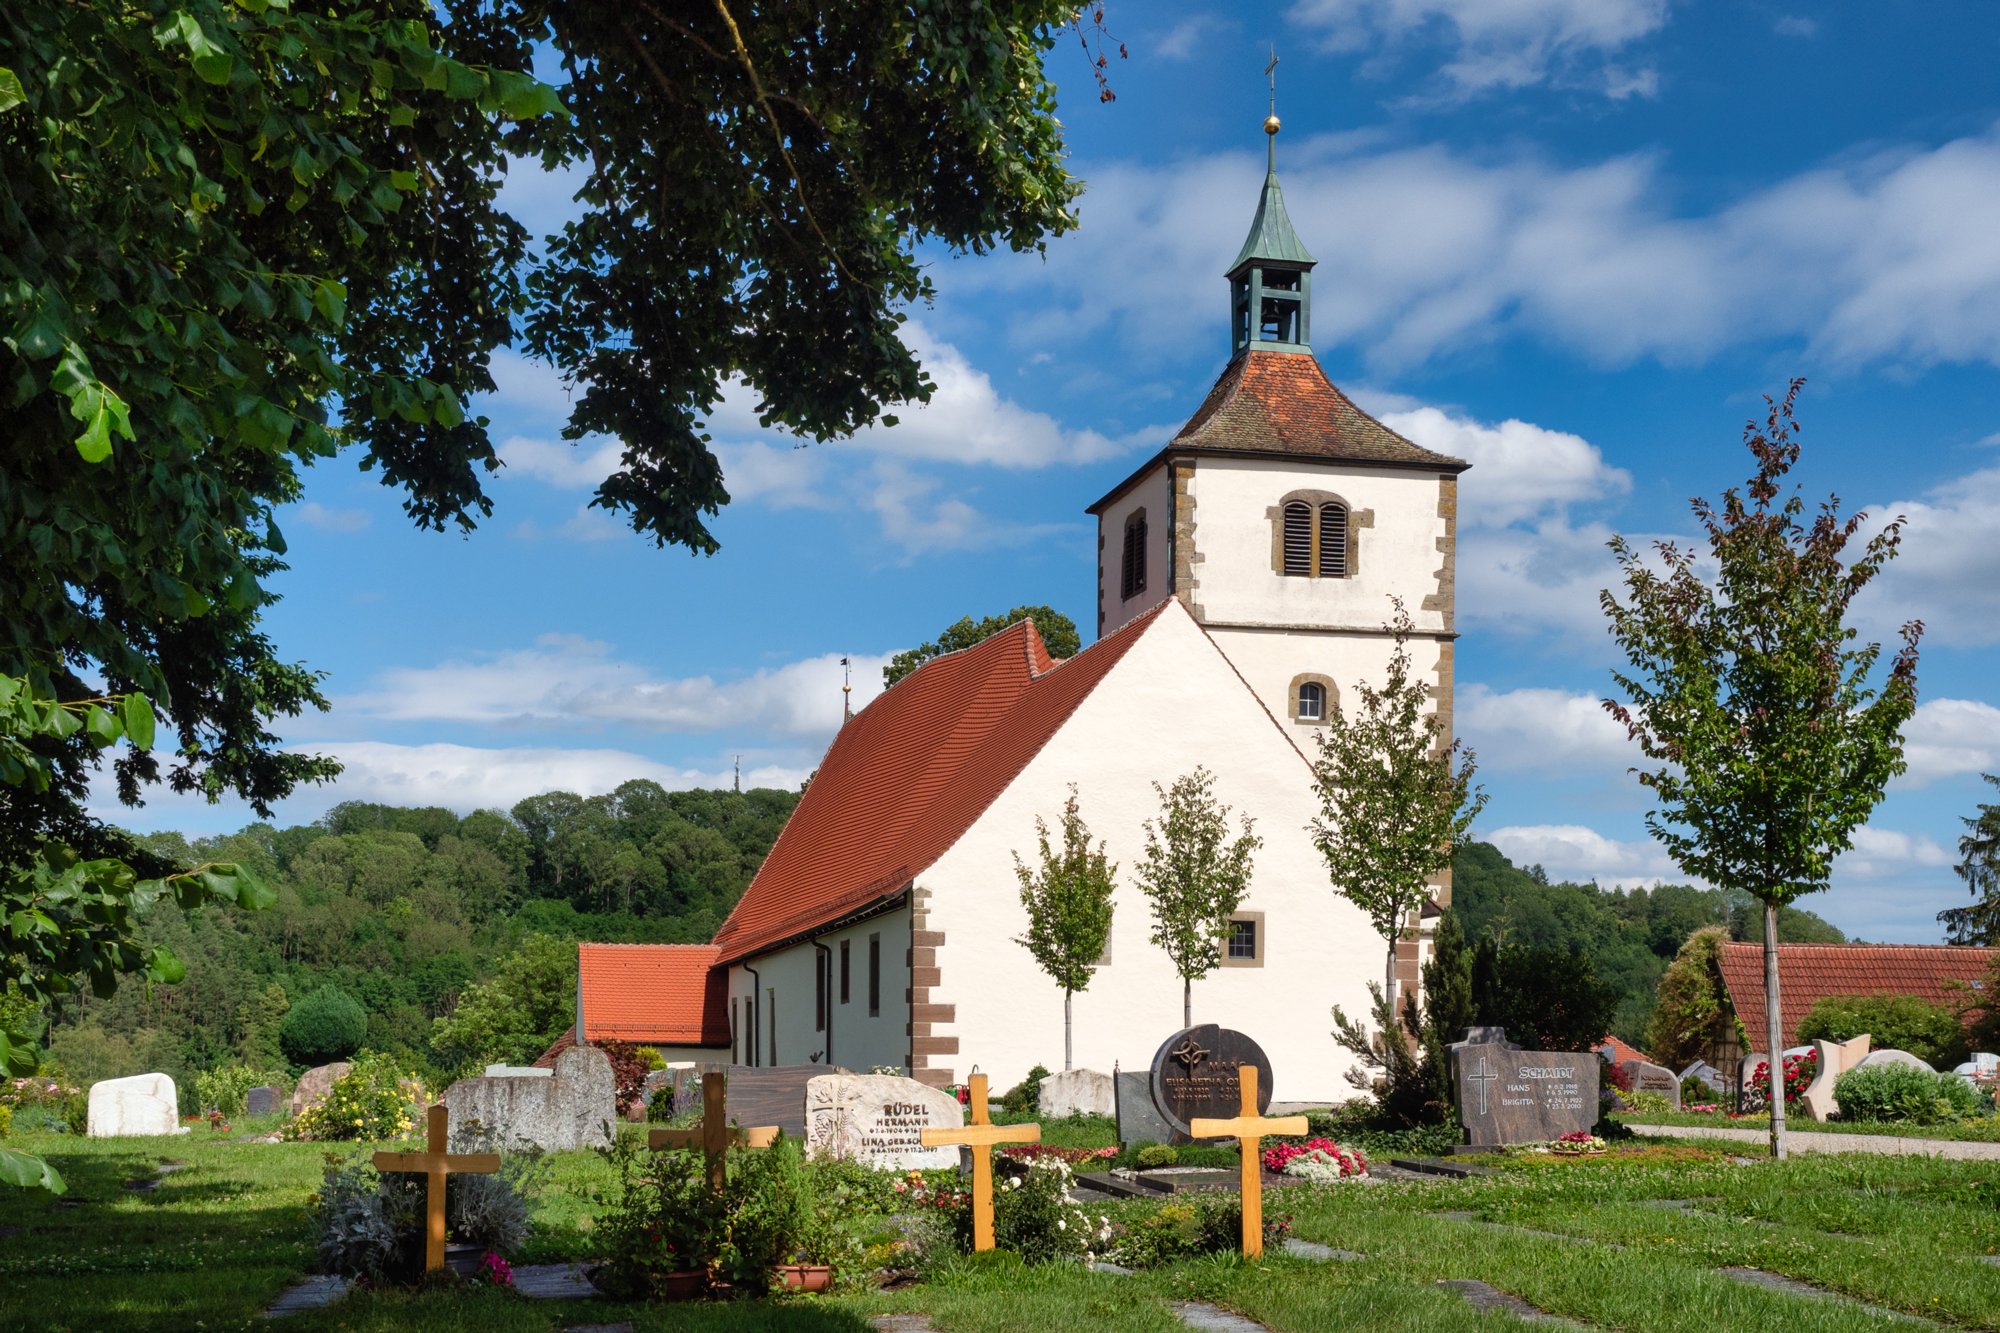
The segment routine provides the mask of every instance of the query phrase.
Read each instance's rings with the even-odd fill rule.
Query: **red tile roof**
[[[544,1053],[533,1062],[533,1067],[544,1068],[553,1068],[561,1054],[576,1044],[574,1027],[564,1030]]]
[[[1786,1046],[1798,1045],[1797,1025],[1816,1001],[1829,996],[1889,994],[1911,995],[1936,1003],[1956,1005],[1966,997],[1964,986],[1984,979],[1999,949],[1949,946],[1909,946],[1782,944],[1778,946],[1782,1034]],[[1719,949],[1718,964],[1737,1016],[1752,1047],[1763,1049],[1766,1023],[1763,946],[1757,943],[1726,943]]]
[[[932,659],[880,696],[842,728],[755,878],[714,939],[724,965],[892,897],[952,846],[1059,728],[1170,602],[1164,602],[1065,662],[1051,658],[1032,621],[1020,621],[966,650]]]
[[[585,1041],[609,1040],[684,1045],[727,1046],[731,1039],[727,1011],[726,971],[715,966],[718,951],[714,945],[579,944],[579,1000]]]
[[[1369,416],[1333,385],[1313,354],[1251,350],[1227,366],[1205,400],[1175,438],[1174,446],[1255,452],[1277,452],[1364,463],[1395,463],[1464,469],[1464,461],[1421,448]]]
[[[1608,1051],[1612,1064],[1621,1064],[1631,1061],[1638,1061],[1650,1064],[1655,1063],[1643,1052],[1614,1036],[1606,1037],[1598,1046],[1598,1051]]]

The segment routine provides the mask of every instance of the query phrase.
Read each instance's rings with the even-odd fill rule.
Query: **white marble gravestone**
[[[1038,1109],[1042,1115],[1054,1118],[1083,1114],[1111,1116],[1117,1111],[1112,1075],[1088,1069],[1071,1069],[1050,1075],[1039,1082]]]
[[[924,1148],[920,1142],[921,1131],[932,1128],[958,1128],[964,1126],[964,1110],[953,1095],[910,1079],[891,1075],[821,1075],[807,1081],[805,1106],[806,1148],[809,1155],[846,1157],[882,1170],[942,1169],[958,1167],[961,1151],[955,1146]]]
[[[171,1077],[161,1073],[151,1073],[98,1082],[90,1087],[88,1096],[87,1133],[89,1137],[114,1137],[167,1135],[188,1132],[179,1122],[177,1088]]]

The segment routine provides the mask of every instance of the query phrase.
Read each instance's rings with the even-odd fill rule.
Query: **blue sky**
[[[656,550],[585,504],[616,450],[559,441],[566,393],[548,371],[510,357],[488,412],[504,459],[493,518],[471,537],[412,532],[391,493],[345,458],[317,471],[285,522],[293,559],[269,626],[283,653],[325,671],[333,711],[285,725],[286,742],[343,758],[342,781],[287,800],[280,821],[308,821],[340,798],[501,807],[551,786],[598,792],[640,775],[674,786],[726,782],[739,754],[747,782],[797,785],[840,719],[840,656],[853,656],[857,704],[875,692],[881,660],[963,616],[1043,601],[1094,624],[1093,528],[1082,509],[1159,446],[1196,405],[1227,354],[1225,267],[1247,228],[1263,163],[1266,49],[1279,48],[1280,168],[1296,228],[1316,256],[1314,346],[1333,379],[1407,435],[1475,462],[1461,493],[1459,720],[1492,798],[1475,832],[1554,874],[1629,884],[1681,878],[1646,834],[1631,753],[1597,705],[1615,658],[1595,598],[1612,579],[1605,538],[1690,535],[1687,501],[1743,480],[1742,424],[1791,374],[1805,374],[1805,492],[1909,520],[1905,550],[1863,610],[1872,637],[1915,615],[1927,622],[1910,766],[1812,907],[1868,939],[1937,940],[1936,910],[1965,900],[1952,870],[1957,834],[2000,763],[2000,688],[1988,666],[2000,626],[2000,204],[2000,8],[1935,0],[1819,7],[1629,0],[1305,0],[1285,5],[1112,4],[1106,20],[1131,57],[1110,68],[1118,100],[1103,105],[1073,41],[1051,53],[1075,170],[1087,183],[1079,229],[1036,256],[932,257],[939,298],[910,325],[940,392],[897,427],[806,450],[761,431],[739,394],[712,424],[735,500],[716,523],[720,555]],[[246,809],[160,797],[142,811],[104,811],[128,825],[218,832],[247,822]],[[524,172],[507,196],[531,226],[561,219],[568,188]]]

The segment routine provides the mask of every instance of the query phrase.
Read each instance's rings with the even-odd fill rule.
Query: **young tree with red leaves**
[[[1905,770],[1900,729],[1914,712],[1920,620],[1905,623],[1885,680],[1876,681],[1881,644],[1854,645],[1858,632],[1846,623],[1853,601],[1898,550],[1901,516],[1870,537],[1851,564],[1845,554],[1867,515],[1840,516],[1838,497],[1828,497],[1808,523],[1800,494],[1781,495],[1787,474],[1801,456],[1793,405],[1804,381],[1796,378],[1762,423],[1745,426],[1745,442],[1758,464],[1744,494],[1727,489],[1719,513],[1704,499],[1692,501],[1716,573],[1712,583],[1697,571],[1698,548],[1658,542],[1656,567],[1619,536],[1610,543],[1625,582],[1626,601],[1605,589],[1599,599],[1632,673],[1612,673],[1627,699],[1603,701],[1657,768],[1634,771],[1660,802],[1646,823],[1684,872],[1715,885],[1747,891],[1764,903],[1768,1051],[1782,1052],[1776,943],[1778,908],[1827,885],[1831,864],[1881,799],[1887,781]],[[1771,1106],[1771,1152],[1784,1158],[1785,1113],[1781,1097]]]

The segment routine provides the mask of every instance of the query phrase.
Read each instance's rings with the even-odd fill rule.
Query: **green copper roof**
[[[1275,261],[1308,265],[1315,263],[1299,239],[1289,219],[1275,168],[1275,151],[1272,143],[1267,175],[1257,209],[1248,235],[1239,254],[1228,270],[1231,274],[1250,261]]]

